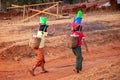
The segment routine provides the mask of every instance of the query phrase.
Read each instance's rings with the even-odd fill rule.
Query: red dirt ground
[[[74,73],[73,70],[75,66],[75,57],[72,52],[71,49],[67,48],[65,42],[67,40],[66,37],[70,32],[70,28],[69,24],[72,22],[73,18],[53,21],[48,21],[49,26],[50,26],[48,30],[49,32],[55,29],[55,34],[53,35],[49,35],[46,39],[45,55],[46,63],[45,67],[50,72],[43,74],[40,73],[41,69],[39,68],[36,69],[35,76],[30,75],[29,71],[28,71],[33,65],[35,61],[36,56],[34,52],[28,45],[29,40],[33,33],[35,33],[38,27],[38,23],[34,21],[20,24],[14,17],[10,20],[0,20],[0,72],[0,80],[119,80],[120,78],[120,26],[120,12],[116,12],[112,13],[113,12],[109,13],[104,13],[100,14],[98,13],[87,14],[83,15],[84,20],[83,22],[85,25],[84,30],[88,44],[89,52],[86,52],[85,49],[84,45],[82,46],[83,50],[83,58],[84,56],[83,65],[83,70],[78,74]]]

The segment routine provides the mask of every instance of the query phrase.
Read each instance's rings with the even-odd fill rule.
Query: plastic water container
[[[40,23],[42,24],[46,24],[47,20],[47,18],[45,17],[40,17]]]
[[[78,11],[77,16],[78,17],[80,17],[81,18],[83,14],[82,11]]]
[[[75,17],[74,22],[74,23],[79,24],[81,24],[82,20],[83,19],[79,17]]]

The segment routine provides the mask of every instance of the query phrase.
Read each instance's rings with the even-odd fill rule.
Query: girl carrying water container
[[[48,72],[44,67],[45,63],[44,52],[43,54],[43,49],[45,45],[44,46],[45,42],[45,37],[46,37],[48,33],[47,32],[48,25],[46,24],[47,20],[47,18],[45,17],[40,17],[40,26],[38,31],[37,32],[37,36],[36,34],[37,38],[41,38],[40,39],[39,47],[38,48],[34,48],[37,55],[37,57],[36,61],[34,65],[30,71],[30,73],[34,76],[35,76],[34,72],[37,67],[41,67],[42,71],[42,73],[44,73]]]
[[[76,65],[74,70],[76,73],[80,73],[78,72],[82,70],[82,63],[83,59],[82,54],[82,47],[81,49],[82,41],[83,41],[85,45],[86,49],[86,51],[88,51],[87,44],[86,43],[84,34],[82,30],[83,25],[81,24],[82,18],[82,11],[78,11],[77,15],[74,19],[74,22],[72,24],[72,35],[76,36],[77,38],[77,45],[76,46],[72,48],[72,50],[76,57]]]

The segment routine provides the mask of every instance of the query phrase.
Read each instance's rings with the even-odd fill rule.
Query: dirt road
[[[106,50],[108,49],[100,49],[105,53],[102,53],[101,53],[99,57],[99,50],[95,51],[91,51],[88,53],[84,52],[83,70],[78,74],[74,73],[73,68],[74,70],[75,64],[75,59],[74,54],[73,56],[71,52],[69,55],[68,55],[57,58],[55,58],[49,59],[49,57],[45,57],[47,58],[46,65],[46,69],[50,72],[43,74],[40,73],[41,69],[39,68],[38,68],[35,73],[37,75],[35,76],[30,75],[29,71],[28,71],[31,67],[34,61],[34,57],[33,59],[29,58],[26,58],[22,60],[19,62],[11,61],[1,62],[0,65],[0,76],[1,80],[37,80],[41,79],[48,80],[57,80],[55,79],[64,80],[82,80],[86,79],[87,80],[91,80],[95,79],[96,80],[100,79],[111,80],[116,79],[114,80],[119,80],[120,76],[120,67],[119,69],[120,63],[120,50],[116,49],[112,49],[112,52],[114,52],[114,54],[109,51]],[[96,75],[96,77],[94,76],[92,75]],[[105,54],[107,55],[105,56],[104,54]],[[105,76],[108,75],[110,76]],[[114,77],[111,77],[112,76]]]
[[[87,53],[84,46],[82,46],[83,55],[84,59],[83,64],[83,70],[78,74],[76,74],[73,70],[75,66],[75,57],[72,52],[71,49],[67,48],[66,47],[65,43],[66,39],[66,34],[67,36],[70,32],[71,27],[68,25],[71,23],[72,19],[53,21],[49,21],[48,23],[50,24],[49,31],[55,29],[56,31],[54,35],[51,35],[46,38],[46,42],[45,55],[46,63],[45,67],[50,72],[43,74],[40,73],[41,69],[37,67],[36,72],[35,71],[36,76],[31,76],[29,72],[29,68],[30,70],[35,61],[35,57],[36,57],[34,52],[28,45],[29,40],[33,33],[37,30],[38,26],[38,24],[30,22],[20,24],[14,21],[17,19],[13,18],[13,19],[9,21],[5,21],[1,20],[0,27],[0,80],[119,80],[120,78],[120,26],[120,16],[119,12],[115,12],[114,14],[107,13],[101,14],[103,15],[97,14],[93,15],[89,14],[89,15],[85,14],[84,17],[85,18],[83,22],[85,25],[84,30],[88,44],[89,52]],[[14,58],[18,58],[17,60]],[[55,23],[54,25],[52,24]]]

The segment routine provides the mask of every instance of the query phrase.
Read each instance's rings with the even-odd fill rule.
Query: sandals
[[[33,76],[35,76],[34,72],[31,70],[29,70],[29,73]],[[40,73],[47,73],[49,71],[45,70]]]
[[[73,70],[75,73],[79,73],[79,70],[73,69]]]
[[[29,70],[30,74],[33,76],[35,76],[34,72],[31,70]]]
[[[47,73],[49,71],[45,70],[40,73]]]

